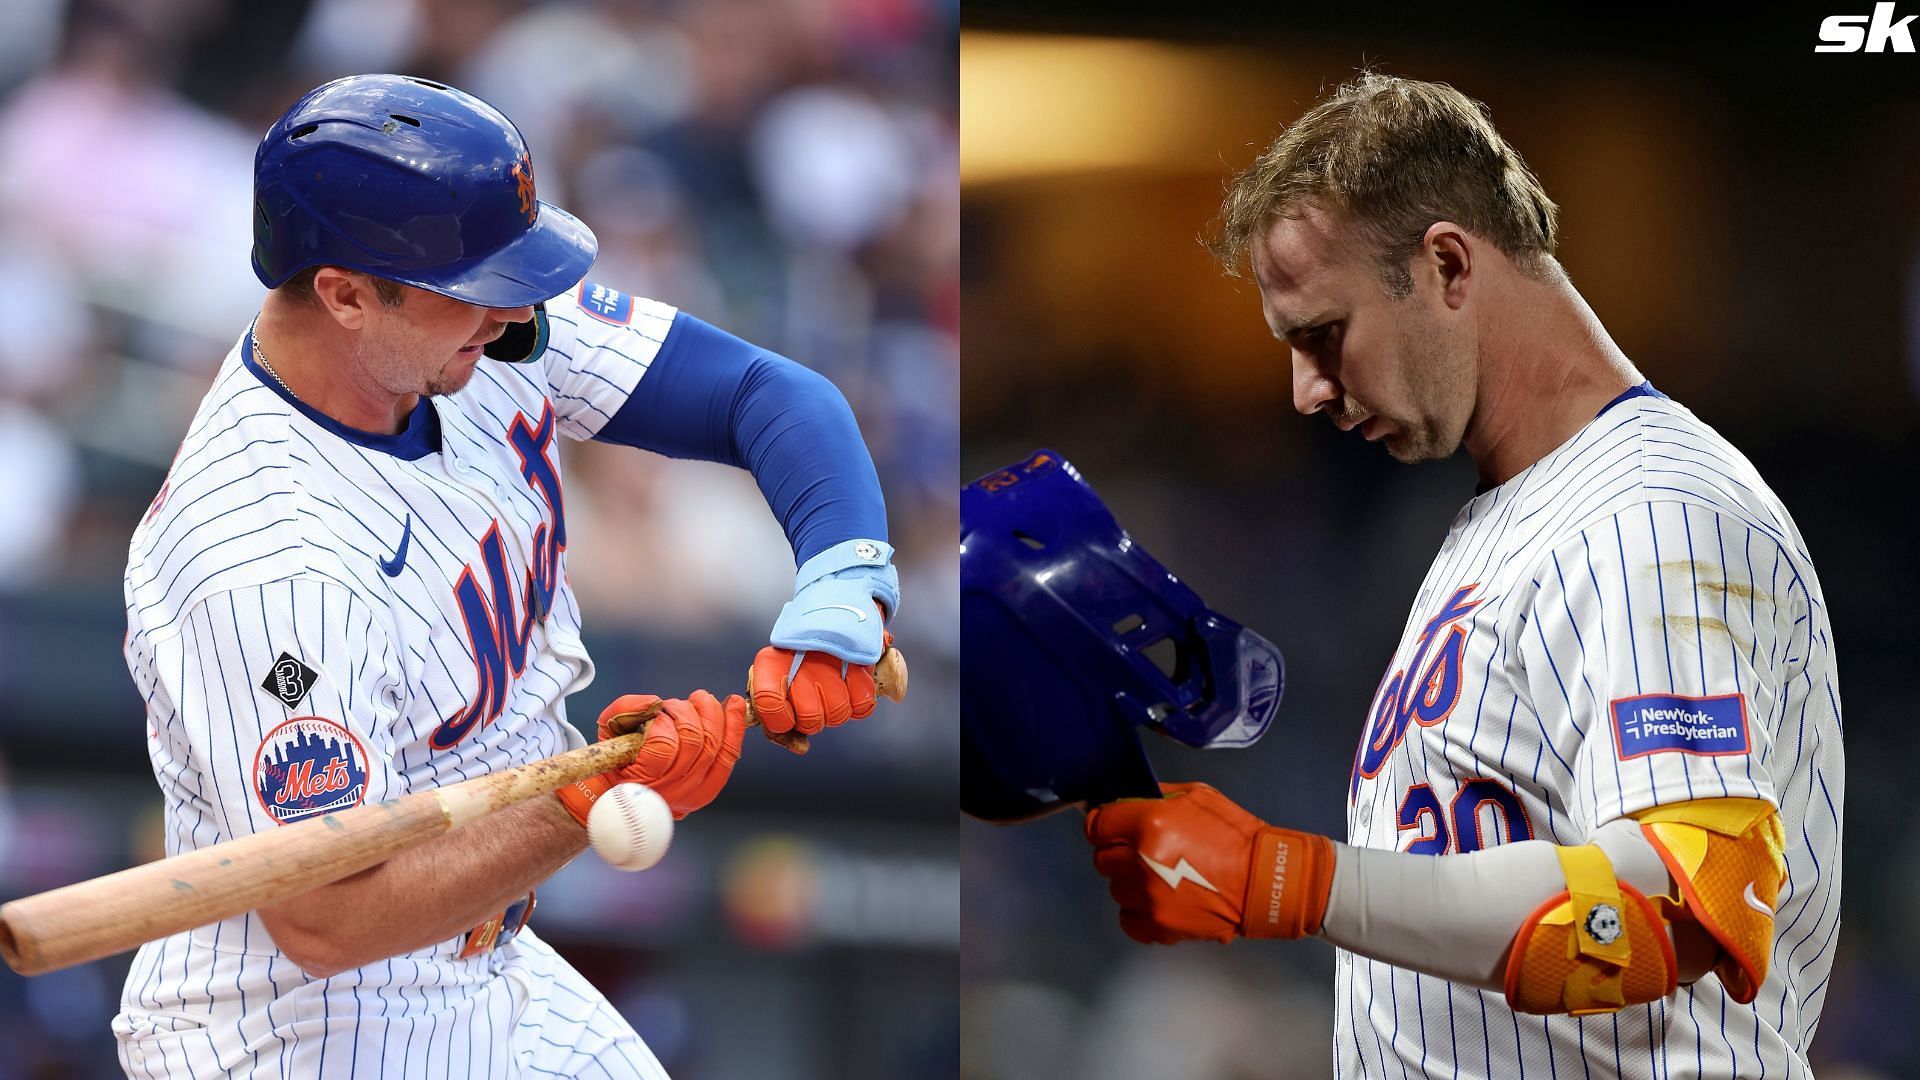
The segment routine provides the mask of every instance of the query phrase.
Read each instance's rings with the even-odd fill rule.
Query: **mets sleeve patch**
[[[619,291],[594,282],[583,280],[579,286],[578,301],[580,310],[596,319],[612,325],[623,326],[631,323],[634,307],[634,298],[632,294]]]
[[[303,715],[285,721],[268,732],[256,754],[253,771],[254,792],[262,807],[281,825],[359,805],[365,799],[368,788],[368,756],[362,742],[344,726],[326,718]]]
[[[1751,748],[1744,696],[1737,693],[1705,697],[1659,694],[1616,699],[1611,702],[1612,725],[1619,757],[1624,760],[1661,752],[1676,752],[1707,756],[1746,754]]]

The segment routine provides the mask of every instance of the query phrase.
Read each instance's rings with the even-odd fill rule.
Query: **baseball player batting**
[[[1616,345],[1555,260],[1556,207],[1480,106],[1446,85],[1367,75],[1334,93],[1284,131],[1228,189],[1217,250],[1232,272],[1252,271],[1267,322],[1291,359],[1295,405],[1414,463],[1467,450],[1481,486],[1456,516],[1418,593],[1363,724],[1350,776],[1346,843],[1263,822],[1205,783],[1164,784],[1161,797],[1115,799],[1090,809],[1085,830],[1128,935],[1141,942],[1320,937],[1337,947],[1335,1055],[1339,1077],[1806,1076],[1838,933],[1844,772],[1838,683],[1828,614],[1813,564],[1791,517],[1748,460],[1686,408],[1654,389]]]
[[[750,469],[785,530],[799,567],[795,594],[751,668],[749,695],[767,732],[787,746],[873,710],[873,675],[899,595],[877,476],[845,399],[822,377],[663,304],[587,278],[597,245],[586,225],[537,197],[533,161],[517,129],[489,104],[435,81],[378,74],[335,80],[305,95],[269,130],[256,153],[253,269],[271,292],[226,358],[129,550],[127,663],[147,703],[149,752],[163,794],[169,855],[535,761],[582,744],[565,706],[594,676],[566,572],[567,519],[558,440],[592,438]],[[741,751],[748,705],[700,690],[682,699],[622,695],[600,715],[600,738],[630,731],[659,704],[635,763],[495,814],[295,899],[144,945],[133,962],[114,1029],[130,1076],[664,1077],[660,1064],[606,1000],[527,926],[535,886],[585,849],[587,810],[615,782],[647,783],[680,818],[716,798]]]

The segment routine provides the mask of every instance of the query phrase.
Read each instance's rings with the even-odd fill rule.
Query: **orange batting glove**
[[[616,783],[637,782],[650,787],[666,801],[676,821],[712,802],[726,783],[740,755],[747,714],[746,700],[734,694],[722,702],[705,690],[696,690],[686,699],[663,699],[651,694],[626,694],[608,705],[599,717],[598,732],[601,741],[632,732],[646,722],[646,735],[639,756],[627,766],[561,787],[555,793],[576,820],[585,825],[593,803]]]
[[[1162,784],[1162,799],[1123,799],[1088,811],[1086,835],[1095,848],[1095,868],[1110,881],[1110,893],[1120,905],[1120,926],[1136,942],[1167,944],[1196,939],[1226,942],[1236,937],[1298,938],[1318,932],[1331,890],[1335,858],[1333,843],[1326,837],[1268,825],[1204,783]]]
[[[796,668],[794,651],[768,645],[756,654],[749,674],[749,689],[754,711],[767,735],[795,752],[805,752],[805,741],[792,739],[790,733],[808,736],[872,714],[877,699],[872,665],[849,664],[827,652],[810,651],[803,654]],[[884,647],[892,647],[892,633],[884,634]]]

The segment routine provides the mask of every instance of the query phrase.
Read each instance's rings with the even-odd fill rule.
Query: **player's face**
[[[491,310],[420,289],[404,287],[403,302],[395,307],[377,306],[371,310],[361,337],[363,356],[374,378],[390,393],[433,396],[455,393],[467,384],[483,354],[483,346],[501,335],[508,324],[532,318],[532,307]]]
[[[1398,300],[1389,298],[1378,263],[1361,243],[1343,238],[1339,219],[1311,209],[1300,217],[1279,219],[1253,245],[1253,262],[1267,324],[1290,351],[1295,406],[1303,414],[1326,412],[1341,430],[1357,429],[1367,441],[1383,441],[1392,457],[1407,463],[1448,458],[1459,448],[1474,406],[1475,389],[1473,350],[1430,281],[1415,273],[1413,293]]]

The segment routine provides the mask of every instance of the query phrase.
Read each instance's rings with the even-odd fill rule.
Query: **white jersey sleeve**
[[[349,589],[331,581],[299,578],[212,593],[190,607],[169,629],[146,643],[130,637],[127,650],[139,688],[149,701],[150,751],[157,777],[172,809],[168,853],[173,854],[405,793],[390,764],[393,723],[402,691],[392,673],[400,669],[376,613]]]
[[[1566,715],[1574,730],[1571,811],[1586,818],[1584,831],[1658,804],[1726,796],[1779,800],[1768,761],[1787,687],[1814,651],[1807,590],[1778,539],[1761,527],[1714,507],[1683,500],[1639,502],[1592,522],[1555,548],[1535,569],[1532,598],[1514,646],[1533,702],[1545,713]]]
[[[576,440],[589,440],[617,413],[660,352],[679,309],[584,280],[571,291],[545,302],[550,335],[545,353],[535,363],[546,371],[547,395],[554,405],[560,432]]]

